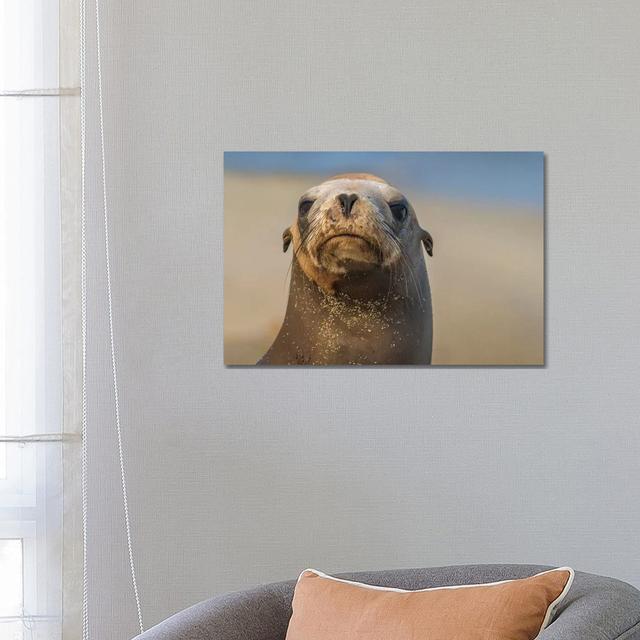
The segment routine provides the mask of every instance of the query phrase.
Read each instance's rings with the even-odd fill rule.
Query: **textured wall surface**
[[[638,189],[640,8],[636,2],[542,2],[538,3],[369,0],[352,6],[339,1],[300,2],[102,0],[108,189],[111,208],[115,322],[132,523],[143,610],[148,625],[210,594],[294,576],[307,565],[330,571],[484,562],[568,564],[640,584],[639,426],[640,194]],[[225,369],[222,363],[223,150],[543,150],[547,155],[547,366],[542,369],[275,370]],[[92,639],[130,638],[137,626],[127,569],[112,411],[100,212],[92,208],[90,224],[89,323],[91,453],[90,571]],[[91,202],[99,206],[97,139],[93,117],[88,134]],[[88,108],[96,113],[93,82]],[[88,64],[94,64],[92,34]]]

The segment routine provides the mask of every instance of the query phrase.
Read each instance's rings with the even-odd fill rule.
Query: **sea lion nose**
[[[337,196],[338,200],[341,204],[343,215],[348,218],[350,216],[353,205],[358,198],[357,194],[346,194],[344,193]]]

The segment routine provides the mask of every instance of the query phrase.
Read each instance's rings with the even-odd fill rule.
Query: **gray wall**
[[[640,474],[637,382],[640,356],[638,128],[639,5],[635,2],[464,2],[438,1],[300,2],[103,0],[105,115],[109,199],[111,204],[115,319],[133,532],[143,609],[148,624],[211,594],[293,576],[308,565],[331,571],[479,562],[568,563],[579,569],[613,575],[639,584]],[[222,150],[544,150],[547,156],[547,366],[542,369],[277,370],[225,369],[222,364]],[[129,638],[136,629],[124,540],[111,403],[100,210],[93,208],[90,223],[90,553],[92,638]],[[88,137],[92,204],[99,205],[97,139],[93,117]]]

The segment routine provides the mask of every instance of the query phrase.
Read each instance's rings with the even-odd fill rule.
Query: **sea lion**
[[[289,298],[283,324],[273,344],[257,365],[425,365],[431,363],[432,343],[432,309],[430,289],[422,247],[433,256],[433,237],[419,225],[412,206],[401,192],[379,177],[369,174],[341,174],[333,177],[305,192],[299,201],[297,220],[283,232],[283,252],[293,245]]]

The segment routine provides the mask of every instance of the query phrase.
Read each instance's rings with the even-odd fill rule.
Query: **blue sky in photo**
[[[377,174],[402,189],[412,189],[438,196],[470,200],[478,202],[514,205],[538,209],[542,214],[544,203],[544,154],[540,152],[225,152],[225,169],[245,172],[270,173],[324,174],[329,175],[347,172],[365,172]]]

